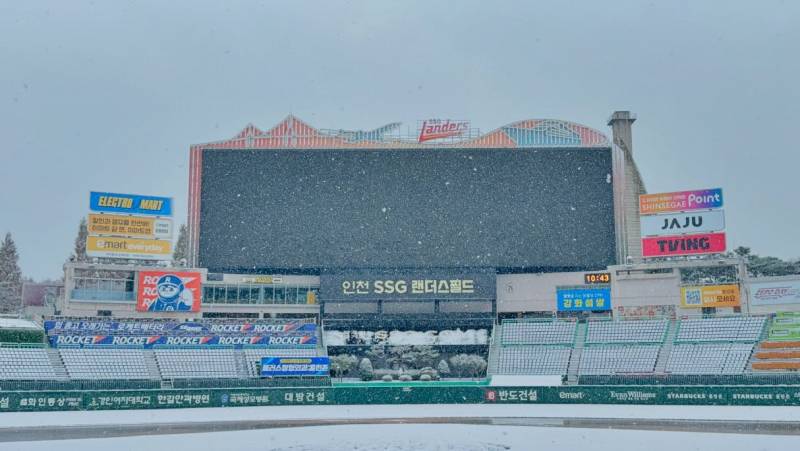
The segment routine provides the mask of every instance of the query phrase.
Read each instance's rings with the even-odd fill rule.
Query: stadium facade
[[[368,131],[317,129],[291,115],[267,131],[250,124],[230,139],[191,146],[189,184],[189,262],[202,277],[202,308],[196,311],[160,313],[174,318],[219,317],[253,318],[312,315],[330,319],[366,316],[426,327],[447,319],[466,326],[476,317],[481,325],[508,316],[668,316],[697,314],[698,308],[682,304],[682,290],[696,281],[696,268],[712,268],[740,292],[738,305],[716,305],[703,313],[764,312],[776,310],[768,305],[750,305],[747,275],[741,260],[715,257],[642,260],[638,197],[646,191],[634,159],[631,127],[636,117],[622,110],[610,116],[613,140],[593,128],[566,121],[547,119],[522,120],[483,134],[464,121],[424,121],[414,133],[403,132],[397,122]],[[68,263],[65,267],[65,295],[54,310],[63,315],[154,316],[135,307],[139,274],[150,267],[99,263]],[[565,307],[559,293],[574,287],[591,288],[588,277],[601,273],[607,294],[586,291],[587,296],[608,296],[610,302],[585,308]],[[775,307],[791,311],[794,305]]]

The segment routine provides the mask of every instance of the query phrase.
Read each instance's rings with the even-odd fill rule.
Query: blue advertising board
[[[137,347],[149,349],[157,346],[176,347],[224,346],[236,348],[251,347],[314,347],[318,341],[316,335],[302,334],[280,335],[177,335],[119,335],[107,334],[93,335],[85,334],[75,335],[53,334],[47,337],[52,347]]]
[[[588,311],[611,310],[611,292],[610,288],[604,287],[599,287],[583,288],[579,287],[561,288],[557,288],[557,307],[558,311]]]
[[[330,362],[328,357],[263,357],[261,363],[261,377],[288,376],[328,376],[330,369]]]
[[[172,198],[153,196],[146,196],[134,194],[123,194],[104,192],[96,192],[92,191],[90,194],[90,211],[162,216],[172,216]]]
[[[66,334],[71,335],[93,335],[98,334],[121,335],[206,335],[210,334],[223,335],[233,334],[254,335],[264,335],[312,333],[316,332],[316,324],[312,322],[295,320],[289,320],[265,323],[244,321],[240,322],[222,323],[183,322],[160,321],[158,322],[138,321],[61,320],[45,320],[44,329],[48,335]]]

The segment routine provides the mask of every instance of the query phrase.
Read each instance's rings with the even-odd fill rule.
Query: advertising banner
[[[800,280],[789,280],[791,281],[769,282],[753,282],[749,284],[751,305],[757,306],[764,305],[795,304],[800,304]]]
[[[107,237],[103,237],[91,235],[87,237],[86,248],[87,256],[91,257],[108,258],[155,260],[159,261],[166,260],[170,260],[172,255],[172,243],[168,240],[157,240],[133,238]]]
[[[172,216],[172,199],[167,197],[147,196],[132,194],[123,194],[103,192],[96,192],[92,191],[90,194],[90,210],[97,212],[122,213],[161,216]]]
[[[687,213],[665,214],[642,216],[640,219],[642,236],[663,236],[696,233],[703,233],[719,231],[723,231],[725,228],[724,210],[712,210],[710,211],[702,211]]]
[[[303,332],[315,333],[316,329],[316,324],[312,322],[296,321],[288,320],[284,322],[266,323],[241,322],[237,323],[208,323],[190,322],[102,321],[45,320],[44,325],[45,333],[52,334],[66,333],[71,335],[86,334],[151,335],[159,334],[170,335],[201,335],[214,334],[218,335],[235,334],[239,335],[270,334],[287,334]]]
[[[317,344],[317,335],[290,335],[286,336],[268,335],[237,336],[208,335],[186,336],[176,335],[172,336],[168,335],[113,335],[107,334],[81,335],[55,334],[47,337],[52,347],[74,347],[117,346],[151,348],[155,346],[184,347],[211,346],[222,346],[238,348],[247,347],[294,347],[313,346]]]
[[[557,287],[557,307],[558,311],[600,311],[611,310],[611,288],[599,288],[595,286],[586,288],[574,287]]]
[[[471,273],[436,270],[428,271],[398,272],[352,272],[321,275],[320,298],[325,301],[413,300],[488,300],[496,297],[496,274],[491,272],[477,272]]]
[[[723,253],[726,251],[726,238],[725,233],[708,233],[702,234],[659,237],[647,237],[642,239],[642,249],[643,257],[661,257],[704,254]]]
[[[675,212],[721,208],[723,204],[722,188],[663,193],[639,195],[639,199],[640,215],[646,215],[660,213]]]
[[[735,284],[728,284],[726,285],[716,285],[685,287],[681,287],[681,307],[686,308],[737,307],[741,307],[740,293],[739,286]]]
[[[328,376],[330,369],[330,362],[328,357],[263,357],[261,361],[261,377],[290,376]]]
[[[102,235],[132,238],[162,239],[169,240],[172,238],[172,220],[164,218],[146,217],[124,215],[108,214],[89,214],[87,222],[88,233],[91,235]]]
[[[199,272],[151,271],[139,271],[138,276],[137,303],[135,310],[156,312],[165,311],[189,311],[196,312],[200,311],[201,299],[201,287],[202,277]]]

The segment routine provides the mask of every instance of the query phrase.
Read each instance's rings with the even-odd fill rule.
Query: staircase
[[[240,378],[247,378],[254,377],[249,372],[247,361],[244,350],[239,349],[234,351],[235,359],[236,371]]]
[[[498,368],[498,357],[500,342],[500,336],[501,328],[500,324],[494,324],[492,334],[490,338],[488,358],[488,364],[487,375],[491,376],[491,375],[495,374]]]
[[[160,380],[161,378],[160,370],[156,359],[155,354],[152,350],[145,350],[143,353],[145,357],[145,362],[148,372],[149,378],[155,380]]]
[[[655,374],[663,374],[665,373],[670,354],[678,331],[678,321],[674,319],[669,322],[665,338],[659,351],[654,370]]]
[[[568,366],[567,375],[567,383],[571,385],[577,384],[578,380],[578,375],[580,367],[580,363],[587,333],[588,327],[588,323],[584,322],[578,322],[576,326],[576,335]]]
[[[48,358],[52,366],[57,379],[64,380],[69,379],[69,375],[58,351],[58,349],[54,348],[47,348],[47,352]]]

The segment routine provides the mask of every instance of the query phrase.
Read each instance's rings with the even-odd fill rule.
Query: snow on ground
[[[642,451],[691,451],[698,450],[753,451],[790,450],[796,445],[797,436],[781,436],[615,430],[500,426],[454,425],[408,425],[352,425],[273,429],[228,432],[53,441],[0,443],[0,450],[31,451],[71,450],[90,451],[152,451],[245,450],[250,451],[273,450],[298,451],[376,451],[380,450],[403,451],[431,450],[436,451],[490,451],[503,450],[526,451]]]
[[[136,424],[154,424],[172,422],[319,419],[347,419],[469,417],[598,418],[653,419],[755,420],[768,421],[800,421],[800,407],[698,406],[591,405],[541,404],[494,405],[490,404],[438,404],[434,405],[358,405],[312,406],[237,407],[221,408],[101,411],[0,413],[0,427]]]

